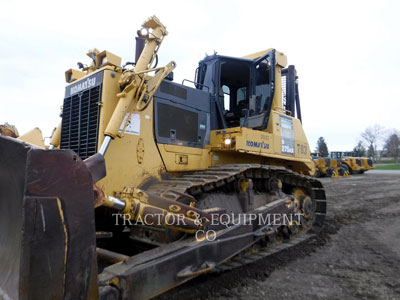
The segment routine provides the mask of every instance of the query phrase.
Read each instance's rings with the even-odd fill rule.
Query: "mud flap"
[[[89,171],[83,162],[71,150],[45,150],[11,138],[0,137],[0,298],[10,299],[94,299],[98,298],[94,216],[93,181]]]

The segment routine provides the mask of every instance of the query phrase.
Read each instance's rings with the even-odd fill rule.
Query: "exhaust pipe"
[[[137,63],[142,52],[145,46],[145,38],[139,35],[139,31],[137,37],[135,37],[136,42],[135,57],[135,64]]]

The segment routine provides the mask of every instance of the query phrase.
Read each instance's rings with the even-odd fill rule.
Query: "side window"
[[[219,94],[220,106],[224,106],[225,113],[224,113],[223,117],[225,124],[224,126],[229,128],[239,126],[242,118],[244,117],[244,109],[248,109],[250,96],[251,92],[250,87],[251,69],[252,65],[251,61],[247,61],[232,59],[220,62],[220,70],[219,81],[220,89]]]
[[[242,116],[241,112],[242,112],[243,109],[248,109],[249,107],[249,102],[248,87],[245,86],[238,89],[236,93],[236,111]]]
[[[222,89],[224,96],[224,109],[229,111],[230,109],[230,90],[228,86],[224,85],[223,84]]]
[[[248,97],[248,94],[247,87],[242,87],[237,90],[237,99],[236,104],[238,104],[242,101],[246,101]]]
[[[266,110],[266,106],[270,103],[267,102],[273,99],[270,99],[269,70],[268,60],[263,60],[260,64],[256,66],[256,90],[255,88],[256,96],[256,110],[257,112],[261,112]]]
[[[210,92],[212,93],[214,89],[213,82],[213,65],[211,64],[202,64],[199,68],[196,74],[196,82],[201,83],[197,85],[196,84],[196,88],[204,91]]]

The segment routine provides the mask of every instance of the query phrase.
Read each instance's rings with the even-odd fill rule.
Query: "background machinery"
[[[317,177],[326,177],[324,176],[331,177],[333,172],[333,171],[330,167],[330,161],[325,159],[325,158],[314,155],[312,157],[315,164],[315,171],[314,176]]]
[[[325,157],[321,157],[316,153],[312,153],[312,157],[316,168],[314,175],[316,177],[330,177],[334,178],[345,177],[349,177],[350,175],[347,169],[347,167],[343,167],[342,163],[340,160],[333,158]]]
[[[341,161],[336,159],[328,158],[327,159],[330,163],[330,167],[333,171],[333,173],[332,177],[336,178],[341,177],[347,177],[351,176],[346,168],[344,167],[343,166]]]
[[[364,172],[366,171],[370,171],[368,170],[374,169],[373,162],[372,158],[362,157],[360,158],[361,162],[361,165],[364,171]]]
[[[193,88],[170,81],[175,61],[161,67],[152,66],[167,30],[155,16],[144,22],[138,38],[136,62],[121,67],[121,58],[107,51],[90,50],[88,54],[92,61],[90,66],[66,71],[66,87],[61,120],[51,139],[50,150],[8,137],[0,137],[0,297],[16,299],[143,299],[152,297],[201,274],[249,263],[304,240],[309,232],[318,232],[322,227],[326,211],[325,193],[320,182],[308,176],[314,173],[314,164],[310,155],[310,149],[301,125],[301,115],[295,66],[288,66],[284,53],[271,49],[240,58],[217,55],[208,56],[199,63]],[[284,222],[285,218],[294,216],[299,218]],[[271,222],[270,215],[279,216]]]
[[[364,157],[356,157],[353,152],[344,152],[336,151],[330,153],[330,157],[341,161],[344,168],[348,168],[347,169],[350,174],[362,174],[366,171],[373,169],[373,164],[372,159]]]

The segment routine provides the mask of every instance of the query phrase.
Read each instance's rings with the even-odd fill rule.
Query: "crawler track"
[[[228,270],[257,260],[306,240],[310,234],[321,231],[326,213],[326,204],[325,193],[321,183],[313,178],[295,173],[282,167],[254,164],[238,164],[234,165],[221,165],[202,171],[173,175],[169,179],[151,183],[142,188],[149,193],[187,204],[194,202],[199,209],[212,210],[231,209],[229,201],[241,201],[245,199],[257,199],[244,211],[246,215],[253,212],[262,217],[276,213],[293,213],[293,206],[289,205],[295,203],[294,190],[303,190],[311,203],[312,215],[306,221],[294,226],[248,224],[241,222],[228,227],[220,227],[214,232],[216,239],[211,241],[190,235],[175,239],[153,249],[142,252],[126,259],[121,264],[115,264],[105,268],[99,278],[101,294],[100,299],[107,299],[111,291],[122,295],[121,299],[128,299],[134,294],[137,299],[147,299],[163,293],[201,274]],[[271,181],[275,182],[280,179],[281,189],[271,189]],[[235,188],[243,181],[249,184],[246,189]],[[116,287],[110,286],[110,282],[121,283]],[[157,290],[153,287],[156,280]],[[244,193],[247,198],[240,198]],[[135,283],[141,282],[140,286]]]
[[[243,251],[238,255],[215,267],[212,271],[217,272],[229,270],[244,265],[248,264],[305,241],[321,230],[326,214],[326,199],[325,192],[321,183],[317,180],[309,176],[301,175],[285,168],[274,166],[254,164],[236,164],[232,165],[224,165],[216,166],[206,170],[188,173],[158,182],[150,186],[147,190],[160,195],[177,196],[185,193],[197,198],[200,194],[209,193],[222,189],[236,180],[241,178],[252,179],[255,183],[267,180],[272,177],[282,180],[283,185],[282,190],[290,190],[294,188],[301,188],[305,189],[315,202],[315,219],[310,229],[294,233],[284,239],[277,236],[270,240],[275,241],[265,246],[257,245]],[[253,188],[257,191],[259,184],[255,184]]]

